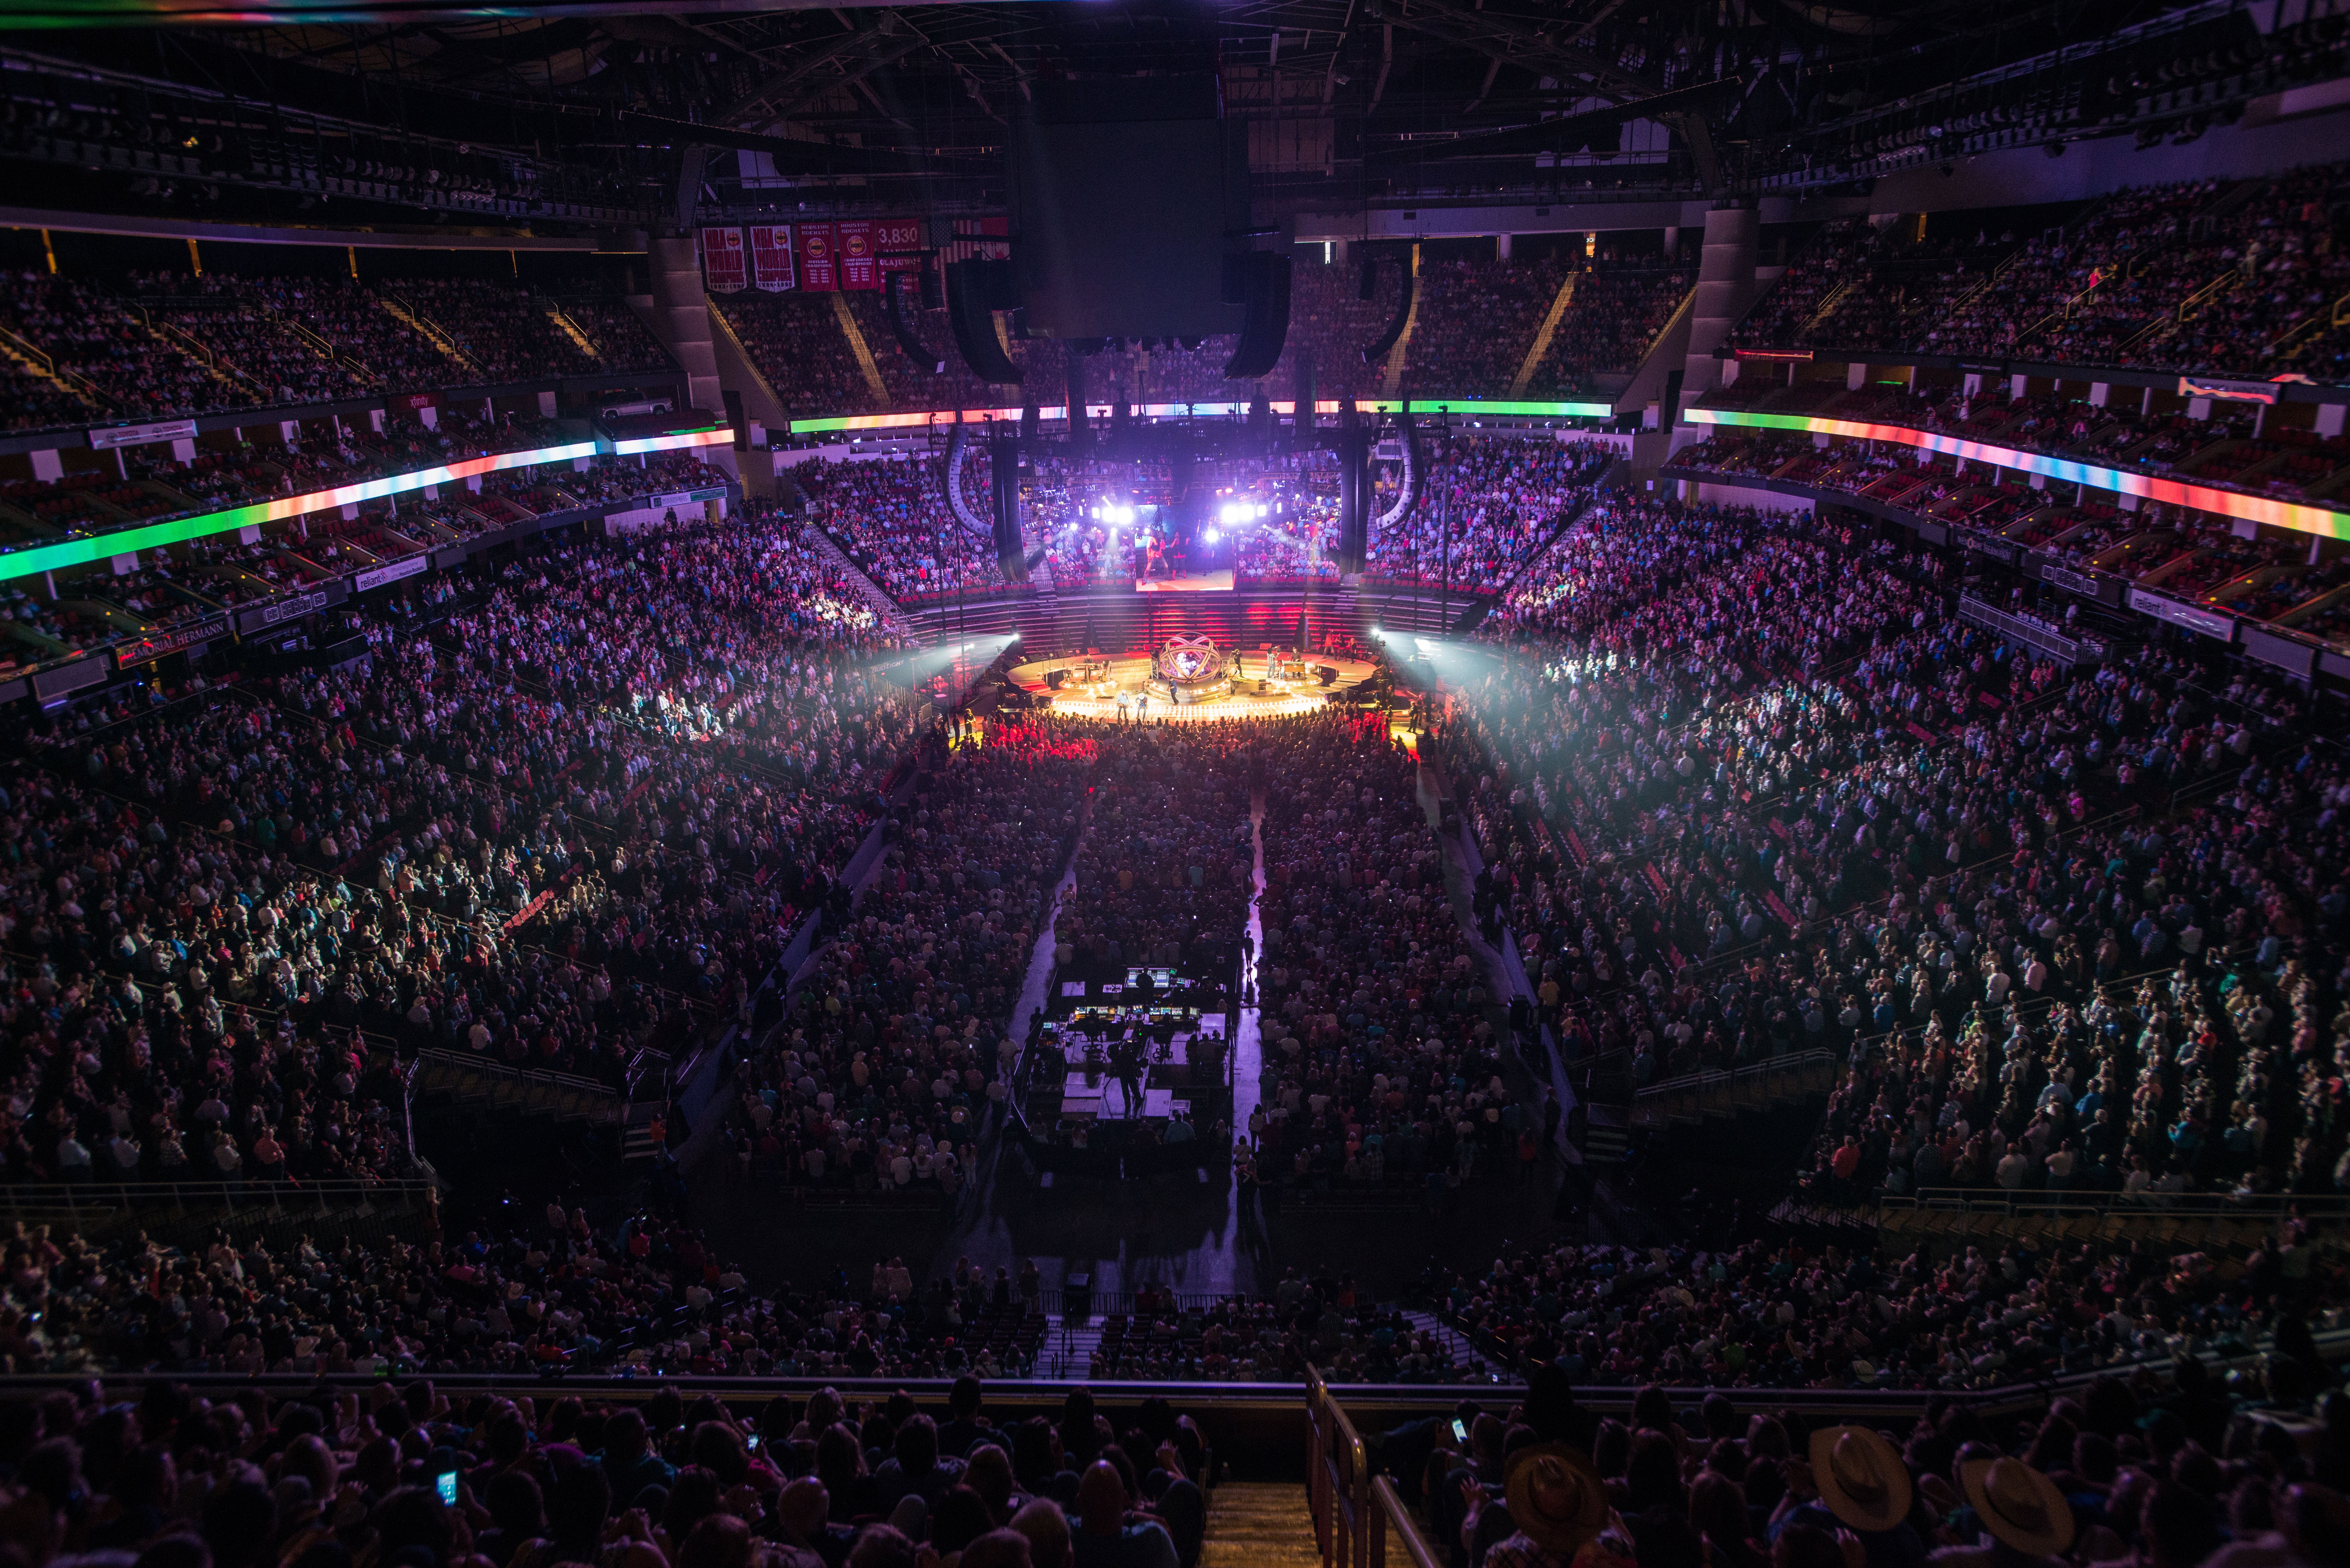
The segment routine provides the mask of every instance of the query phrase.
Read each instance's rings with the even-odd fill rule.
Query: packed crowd
[[[712,296],[711,300],[790,414],[805,418],[879,410],[886,400],[876,400],[856,354],[835,316],[836,295],[747,293]],[[915,377],[915,371],[877,317],[863,333],[887,388],[894,376],[916,400],[911,406],[993,406],[999,399],[991,395],[977,402],[930,403],[937,378]],[[949,353],[951,376],[961,361]],[[955,390],[977,391],[976,382]]]
[[[831,460],[814,456],[794,466],[789,474],[805,499],[806,521],[830,536],[868,577],[901,604],[955,591],[996,591],[1003,586],[991,533],[969,530],[954,514],[943,493],[943,457]],[[965,462],[962,478],[971,514],[983,523],[991,516],[988,468],[983,455]]]
[[[1984,223],[1966,244],[1967,215],[1930,244],[1898,224],[1835,223],[1822,231],[1733,329],[1732,345],[1752,348],[1849,348],[2249,376],[2297,372],[2322,380],[2337,380],[2349,337],[2331,320],[2331,308],[2350,284],[2350,253],[2338,244],[2324,202],[2344,174],[2341,163],[2319,163],[2252,182],[2192,181],[2118,190],[2074,212],[2043,212],[2044,226],[2020,240],[2008,225],[1994,241]]]
[[[2162,1563],[2182,1568],[2263,1561],[2310,1568],[2334,1561],[2350,1516],[2343,1395],[2306,1324],[2289,1319],[2289,1345],[2258,1369],[2220,1375],[2190,1357],[2165,1379],[2146,1372],[2098,1376],[2022,1416],[1991,1414],[1941,1393],[1928,1399],[1906,1433],[1824,1421],[1809,1429],[1795,1411],[1749,1415],[1721,1389],[1678,1413],[1665,1386],[1640,1387],[1627,1417],[1605,1417],[1577,1403],[1569,1373],[1553,1365],[1534,1373],[1520,1401],[1500,1414],[1465,1399],[1453,1414],[1409,1421],[1373,1440],[1381,1465],[1422,1508],[1436,1547],[1458,1568],[1544,1568],[1575,1561],[1652,1567],[1725,1562],[1797,1568],[1839,1564]],[[2002,1282],[1986,1263],[1954,1283],[1995,1294]]]
[[[640,534],[509,566],[471,604],[442,605],[428,626],[394,612],[351,617],[369,653],[357,666],[204,691],[147,711],[94,712],[36,725],[6,787],[16,867],[1,927],[11,975],[7,1160],[13,1180],[381,1175],[407,1157],[383,1087],[396,1060],[426,1044],[620,1080],[637,1052],[740,1013],[802,912],[822,902],[878,808],[880,784],[916,740],[922,705],[868,665],[879,642],[862,607],[837,594],[823,558],[775,524]]]
[[[2300,700],[2241,674],[2224,690],[2189,656],[2155,646],[2069,672],[1952,620],[1920,566],[1752,516],[1636,504],[1599,509],[1553,553],[1497,636],[1543,643],[1471,691],[1458,758],[1500,869],[1500,893],[1569,1049],[1627,1049],[1641,1080],[1827,1045],[1851,1059],[1825,1118],[1812,1183],[1825,1196],[1967,1183],[2036,1189],[2324,1190],[2334,1185],[2345,1142],[2325,988],[2340,982],[2337,800],[2350,768],[2296,728]],[[2199,787],[2199,803],[2158,818],[2148,794]]]
[[[2318,1262],[2317,1243],[2297,1222],[2279,1231],[2258,1281],[2230,1280],[2206,1258],[2172,1256],[2160,1247],[1967,1247],[1898,1260],[1757,1240],[1710,1251],[1691,1241],[1650,1248],[1572,1242],[1514,1249],[1480,1272],[1433,1266],[1419,1289],[1494,1362],[1527,1372],[1555,1365],[1573,1382],[1756,1387],[1984,1388],[2164,1359],[2185,1346],[2239,1346],[2275,1326],[2280,1314],[2330,1312],[2340,1293]]]
[[[1074,836],[1096,749],[1082,722],[1044,718],[960,738],[951,749],[935,734],[920,755],[917,795],[888,825],[882,867],[793,996],[785,1015],[737,1072],[733,1135],[749,1175],[814,1191],[897,1192],[951,1205],[972,1169],[983,1115],[1005,1097],[1018,1044],[1006,1033],[1010,1015]]]
[[[117,282],[31,272],[0,274],[0,325],[46,361],[47,375],[32,375],[10,357],[0,387],[0,429],[21,430],[102,418],[164,418],[338,400],[384,392],[669,368],[668,355],[623,302],[605,297],[565,301],[581,332],[577,338],[551,315],[556,302],[519,285],[471,280],[251,277],[214,271],[202,275],[131,273]],[[455,346],[457,359],[433,339],[436,331]]]
[[[2305,534],[2278,528],[2242,537],[2230,520],[2160,505],[2125,513],[2111,503],[2071,499],[1945,456],[1918,462],[1910,450],[1845,439],[1817,448],[1805,437],[1734,430],[1684,449],[1674,456],[1675,470],[1733,477],[1765,477],[1865,496],[1996,539],[2079,573],[2093,574],[2237,617],[2338,642],[2349,622],[2334,594],[2350,575],[2344,558],[2311,551]],[[2221,470],[2251,469],[2242,481],[2249,488],[2263,472],[2272,494],[2284,489],[2292,458],[2307,453],[2312,467],[2332,470],[2334,443],[2301,439],[2288,428],[2272,441],[2240,440],[2222,431],[2199,431],[2189,445],[2208,454],[2186,465],[2200,478],[2228,481]],[[2147,466],[2168,467],[2146,442]],[[2080,612],[2067,607],[2067,627]]]
[[[1496,592],[1514,576],[1535,550],[1590,495],[1617,452],[1601,441],[1527,441],[1460,434],[1446,441],[1425,429],[1419,433],[1424,468],[1419,498],[1397,524],[1371,529],[1366,575],[1394,581],[1440,582],[1477,592]],[[1393,504],[1387,480],[1370,504],[1375,514]]]
[[[1259,908],[1264,944],[1256,976],[1265,1043],[1262,1106],[1250,1118],[1249,1146],[1238,1155],[1243,1181],[1271,1188],[1424,1189],[1432,1205],[1471,1177],[1522,1176],[1534,1157],[1542,1114],[1507,1089],[1483,978],[1444,894],[1438,846],[1418,796],[1418,763],[1388,736],[1383,721],[1332,713],[1265,724],[1262,763],[1280,787],[1269,790],[1262,832],[1266,881]]]
[[[1690,294],[1694,275],[1677,266],[1648,265],[1596,268],[1578,275],[1572,297],[1555,327],[1550,345],[1528,385],[1528,395],[1573,396],[1605,391],[1597,378],[1627,376],[1638,369],[1661,330]]]
[[[1828,223],[1804,244],[1778,278],[1733,328],[1731,342],[1740,348],[1810,347],[1878,349],[1898,347],[1943,328],[1951,313],[1982,290],[2018,248],[2017,233],[2004,214],[1982,216],[1960,213],[1937,224],[1929,213],[1922,223],[1931,237],[1906,221],[1877,224],[1857,219]],[[2066,212],[2058,207],[2033,214],[2052,227]]]
[[[1437,399],[1448,395],[1497,396],[1507,392],[1567,273],[1563,264],[1549,260],[1439,261],[1423,264],[1418,285],[1422,291],[1405,348],[1403,396]]]
[[[1104,1562],[1153,1568],[1191,1568],[1206,1530],[1207,1441],[1198,1426],[1156,1397],[1109,1415],[1086,1388],[1072,1389],[1056,1415],[989,1416],[982,1379],[962,1377],[935,1417],[903,1392],[851,1405],[837,1389],[762,1400],[754,1413],[668,1388],[632,1402],[440,1392],[423,1376],[344,1397],[327,1389],[280,1402],[256,1388],[214,1398],[182,1384],[155,1382],[136,1400],[101,1408],[63,1392],[0,1407],[12,1475],[10,1542],[30,1560],[105,1554],[205,1568],[282,1562],[397,1559],[419,1568],[515,1568],[598,1560],[630,1568],[1066,1568]]]
[[[1214,952],[1235,944],[1245,924],[1253,858],[1249,764],[1255,727],[1233,723],[1159,728],[1116,728],[1100,736],[1087,831],[1071,865],[1072,884],[1057,908],[1055,941],[1084,958],[1084,971],[1117,977],[1129,965],[1201,969]]]

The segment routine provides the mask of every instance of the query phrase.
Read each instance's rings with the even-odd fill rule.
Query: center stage
[[[1239,667],[1226,691],[1194,701],[1172,701],[1145,688],[1162,685],[1155,655],[1146,652],[1113,656],[1075,655],[1034,661],[1011,668],[1009,679],[1055,712],[1106,720],[1147,718],[1151,722],[1198,722],[1304,714],[1319,711],[1369,679],[1376,668],[1371,661],[1326,652],[1305,655],[1302,673],[1266,679],[1269,660],[1279,655],[1253,650],[1239,654]],[[1050,680],[1056,672],[1063,678],[1056,689]]]

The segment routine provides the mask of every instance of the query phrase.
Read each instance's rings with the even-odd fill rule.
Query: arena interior
[[[0,1568],[2350,1568],[2350,0],[841,0],[5,1],[0,57]]]

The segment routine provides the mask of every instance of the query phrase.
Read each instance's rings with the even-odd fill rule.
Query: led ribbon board
[[[2141,498],[2338,539],[2350,539],[2350,514],[2322,506],[2287,502],[1899,426],[1804,416],[1698,408],[1683,410],[1690,423],[1779,430],[1892,442]]]
[[[1434,400],[1357,400],[1353,406],[1360,412],[1431,414],[1448,412],[1464,417],[1575,418],[1609,418],[1615,411],[1611,403],[1571,401],[1484,401],[1468,399]],[[790,421],[789,433],[795,435],[918,429],[958,422],[1017,421],[1024,411],[1017,407],[825,417]],[[1252,405],[1246,401],[1137,404],[1135,413],[1144,418],[1229,417],[1246,414]],[[1114,416],[1112,404],[1087,404],[1088,418],[1106,421]],[[1039,420],[1065,420],[1068,412],[1065,404],[1038,408]],[[1336,415],[1343,408],[1341,400],[1320,400],[1315,402],[1316,413]],[[1295,414],[1295,400],[1273,400],[1269,406],[1276,414]]]
[[[0,582],[20,577],[366,502],[510,469],[578,459],[601,453],[631,454],[677,450],[731,442],[730,429],[714,429],[615,442],[592,441],[483,456],[440,466],[110,533],[29,547],[0,556]]]

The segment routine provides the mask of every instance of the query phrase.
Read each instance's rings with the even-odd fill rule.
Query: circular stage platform
[[[1033,661],[1011,668],[1009,679],[1056,712],[1108,720],[1129,719],[1145,714],[1152,722],[1200,722],[1315,712],[1369,678],[1376,668],[1370,661],[1330,653],[1306,654],[1301,670],[1294,654],[1241,651],[1233,678],[1217,683],[1216,694],[1193,701],[1167,701],[1159,652],[1142,651],[1116,655],[1076,654]],[[1275,665],[1268,679],[1269,660],[1289,659],[1285,671]],[[1139,704],[1148,691],[1147,711]]]

